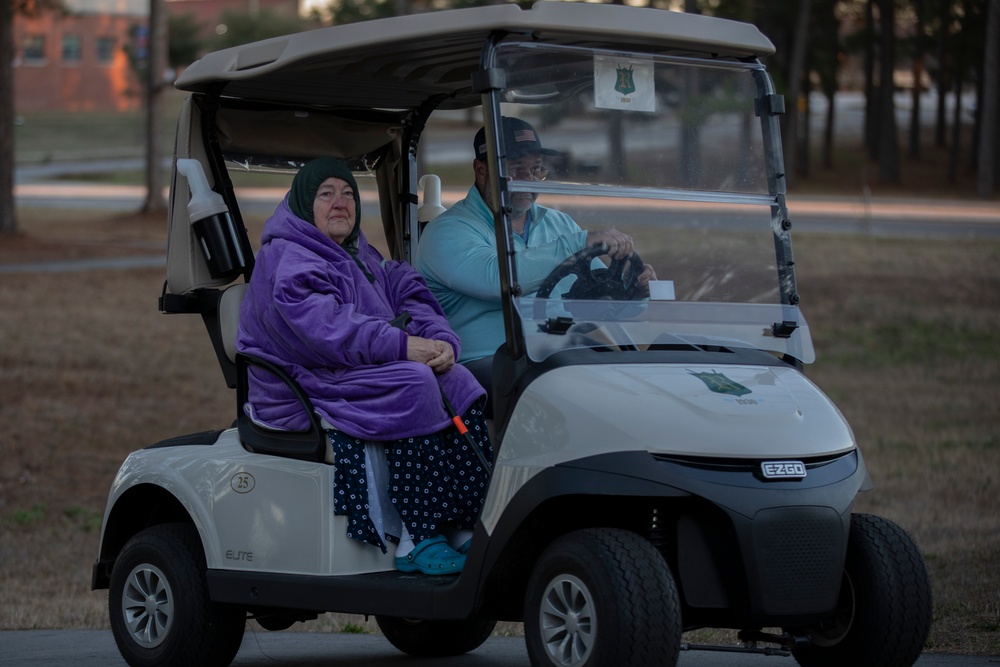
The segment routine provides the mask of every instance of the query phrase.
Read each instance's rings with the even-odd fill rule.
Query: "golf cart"
[[[167,275],[160,301],[162,312],[199,314],[205,323],[236,408],[219,430],[178,436],[130,454],[111,487],[91,586],[109,590],[110,621],[119,650],[130,665],[229,664],[240,647],[247,618],[276,631],[329,611],[374,616],[389,642],[411,656],[449,656],[474,650],[489,637],[497,621],[521,621],[532,666],[675,665],[681,650],[702,649],[792,655],[802,666],[909,666],[918,658],[929,630],[932,597],[922,557],[903,529],[882,518],[851,513],[856,494],[873,487],[854,436],[838,409],[802,372],[815,356],[796,285],[778,125],[783,104],[761,62],[774,47],[754,26],[710,17],[617,5],[541,2],[526,10],[510,4],[412,15],[305,32],[211,53],[189,67],[175,84],[188,93],[178,124],[170,198]],[[347,161],[360,179],[366,233],[391,256],[420,266],[420,237],[472,183],[472,138],[485,125],[505,342],[495,353],[489,385],[496,466],[461,574],[430,576],[395,571],[392,556],[345,536],[345,517],[335,515],[327,439],[306,395],[297,393],[312,425],[304,432],[274,431],[247,417],[247,368],[260,368],[296,385],[283,369],[234,350],[239,305],[254,267],[254,246],[243,215],[253,207],[252,178],[286,179],[311,158],[332,154]],[[506,202],[524,191],[572,216],[584,230],[615,228],[633,237],[637,254],[626,263],[577,252],[542,281],[520,280]],[[526,119],[553,150],[546,180],[508,180],[501,116]],[[740,643],[721,646],[684,643],[682,633],[699,628],[736,629]],[[648,293],[635,283],[643,262],[657,271]]]

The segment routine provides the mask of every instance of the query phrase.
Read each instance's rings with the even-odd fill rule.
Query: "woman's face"
[[[349,236],[355,224],[356,218],[356,206],[353,189],[347,182],[331,176],[321,184],[316,193],[313,204],[313,214],[316,227],[339,245]]]

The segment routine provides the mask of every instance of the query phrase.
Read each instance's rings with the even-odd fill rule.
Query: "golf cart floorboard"
[[[209,570],[208,577],[211,599],[216,602],[253,606],[422,618],[438,618],[441,613],[446,613],[448,618],[462,617],[455,595],[462,588],[460,575],[429,575],[393,571],[354,575],[314,576]]]

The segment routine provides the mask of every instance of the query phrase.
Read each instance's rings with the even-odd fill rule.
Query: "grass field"
[[[936,601],[929,650],[1000,655],[1000,432],[1000,242],[922,241],[800,234],[795,239],[799,286],[819,357],[806,373],[834,399],[853,427],[875,482],[875,489],[859,497],[856,510],[881,514],[900,523],[918,541],[930,570]],[[97,554],[101,516],[111,480],[128,452],[169,436],[225,426],[234,416],[234,397],[223,381],[200,319],[159,313],[156,306],[165,275],[162,268],[51,273],[0,274],[0,515],[0,628],[107,628],[107,592],[90,592],[90,568]],[[0,265],[32,261],[164,253],[165,229],[163,218],[106,217],[91,213],[20,210],[21,236],[0,239]],[[18,163],[90,158],[141,157],[144,138],[142,115],[67,114],[32,114],[14,129]],[[810,176],[792,181],[792,193],[971,198],[976,186],[968,165],[967,134],[958,184],[946,182],[947,151],[926,146],[920,161],[904,161],[900,184],[878,184],[875,169],[851,141],[839,141],[834,170],[813,169]],[[296,629],[370,631],[375,625],[360,618],[329,614]],[[180,94],[172,90],[162,132],[164,150],[170,151]],[[141,172],[100,175],[103,181],[142,184]],[[518,634],[517,624],[503,624],[499,631]],[[85,174],[68,174],[73,181],[94,178]],[[468,166],[449,167],[464,176]]]
[[[881,514],[900,523],[919,543],[931,573],[936,604],[929,650],[1000,655],[1000,409],[1000,243],[976,241],[927,241],[801,234],[795,238],[799,285],[820,359],[806,373],[833,398],[852,425],[875,482],[875,489],[859,497],[856,510]],[[0,274],[0,461],[0,628],[107,628],[107,592],[90,592],[90,567],[96,557],[101,516],[110,482],[126,453],[163,438],[227,425],[234,416],[233,393],[225,387],[200,319],[157,312],[164,275],[162,268]],[[0,265],[35,260],[163,253],[163,219],[90,217],[61,211],[21,211],[23,235],[0,241]],[[368,630],[363,619],[328,615],[299,629]],[[503,632],[518,633],[517,625],[504,625]]]

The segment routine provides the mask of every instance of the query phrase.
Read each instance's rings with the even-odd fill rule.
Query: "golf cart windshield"
[[[543,147],[552,152],[531,177],[508,164],[506,187],[510,197],[534,193],[538,205],[566,213],[588,232],[614,228],[632,237],[637,255],[656,272],[649,290],[628,287],[642,267],[616,264],[602,271],[609,258],[576,257],[542,283],[519,282],[512,291],[528,355],[538,361],[559,350],[577,347],[601,349],[654,349],[690,346],[752,347],[810,362],[815,358],[805,322],[797,307],[783,197],[774,184],[777,148],[770,82],[760,64],[511,42],[496,49],[496,68],[504,73],[504,85],[498,97],[500,115],[522,119],[537,128]],[[513,147],[499,146],[503,156]]]
[[[529,11],[509,4],[464,11],[429,13],[311,31],[209,54],[186,69],[176,85],[191,93],[179,126],[177,157],[198,159],[241,230],[250,202],[237,188],[275,187],[265,214],[279,201],[296,169],[312,158],[333,154],[364,176],[362,222],[367,237],[389,257],[418,264],[429,185],[439,178],[438,209],[453,205],[470,189],[471,138],[485,125],[491,201],[497,226],[499,281],[508,355],[539,360],[564,348],[623,349],[692,345],[759,348],[807,362],[814,358],[807,327],[799,311],[787,222],[777,117],[783,106],[757,57],[774,52],[771,43],[752,26],[685,13],[586,3],[538,2]],[[582,289],[570,271],[553,282],[517,269],[515,228],[502,210],[514,197],[566,214],[588,233],[614,229],[631,237],[639,258],[656,272],[649,289],[600,289],[610,273],[635,281],[634,263],[615,267]],[[167,291],[178,298],[166,303],[173,312],[200,312],[197,291],[227,285],[234,276],[209,274],[187,215],[189,192],[179,174],[172,195]],[[531,123],[549,154],[524,177],[524,165],[507,164],[508,149],[498,128],[502,115]],[[610,257],[583,257],[568,267],[593,278]],[[240,240],[244,279],[252,273],[252,242],[245,234]]]

